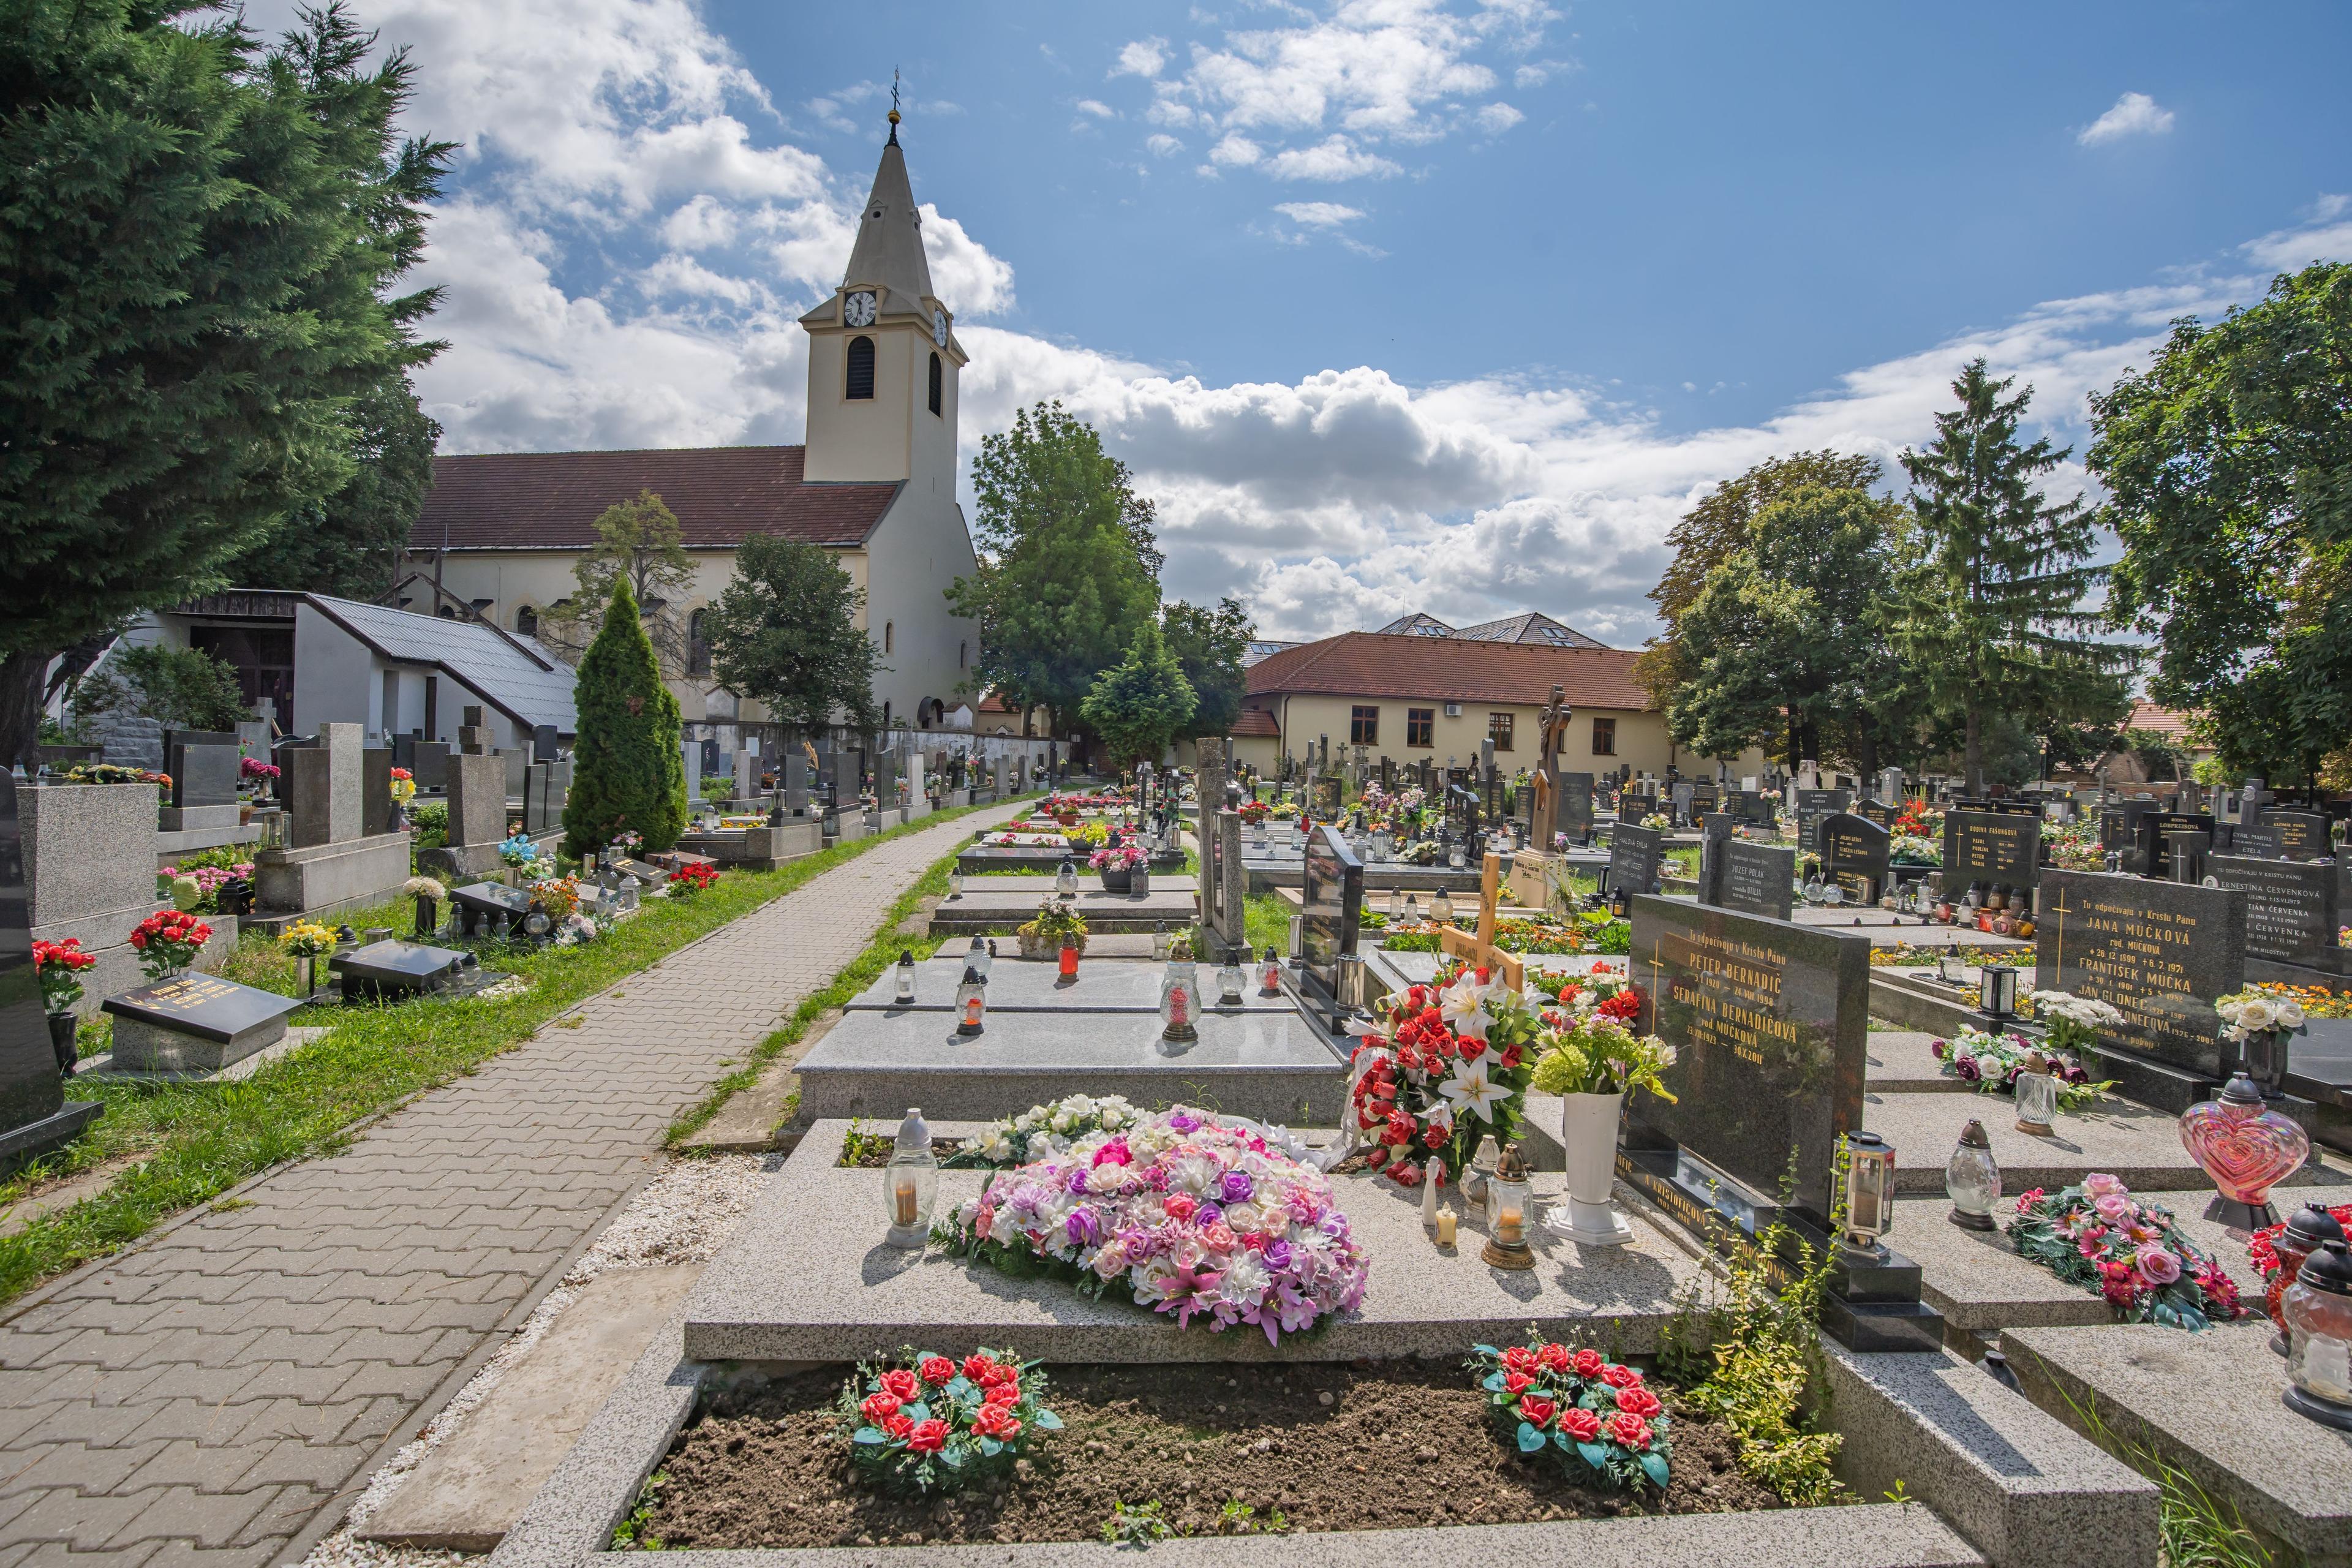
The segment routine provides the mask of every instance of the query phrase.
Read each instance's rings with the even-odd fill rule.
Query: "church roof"
[[[1576,708],[1643,711],[1654,708],[1653,698],[1633,675],[1637,651],[1467,640],[1452,637],[1352,632],[1292,647],[1246,667],[1245,691],[1250,696],[1288,693],[1505,703],[1541,707],[1557,683]]]
[[[803,480],[803,446],[745,447],[440,456],[434,459],[434,484],[411,531],[410,550],[582,550],[594,542],[593,521],[608,507],[651,489],[677,514],[688,549],[732,549],[755,533],[835,547],[862,545],[889,509],[900,488],[897,482],[814,483]]]

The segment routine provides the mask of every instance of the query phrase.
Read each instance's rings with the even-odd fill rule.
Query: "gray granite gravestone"
[[[238,736],[233,731],[168,730],[163,732],[163,770],[173,778],[171,805],[184,810],[236,805],[242,758]]]
[[[757,799],[760,795],[761,773],[756,754],[744,748],[739,748],[734,754],[732,769],[733,776],[733,803],[740,807]]]
[[[1795,812],[1797,826],[1797,846],[1801,852],[1816,852],[1819,847],[1817,835],[1821,820],[1833,814],[1846,812],[1851,803],[1852,792],[1843,789],[1801,788],[1795,792]]]
[[[65,1144],[103,1110],[100,1102],[66,1100],[58,1055],[52,1044],[33,961],[28,892],[16,780],[7,769],[0,768],[0,1171],[10,1170]]]
[[[1649,894],[1657,889],[1663,860],[1664,833],[1622,821],[1612,829],[1608,869],[1610,892],[1634,895]]]
[[[297,848],[344,842],[362,836],[362,726],[351,723],[320,724],[317,744],[283,750],[280,754],[288,768],[290,842]]]
[[[2216,1076],[2222,1065],[2214,1001],[2243,985],[2248,899],[2243,892],[2098,874],[2051,870],[2044,873],[2036,954],[2036,985],[2108,1002],[2125,1016],[2111,1042],[2192,1073]]]
[[[685,741],[680,743],[681,761],[686,794],[686,801],[689,808],[701,805],[704,799],[702,788],[702,742]]]
[[[2282,963],[2317,966],[2336,950],[2339,871],[2334,865],[2281,859],[2264,859],[2230,855],[2208,857],[2204,869],[2222,889],[2246,895],[2245,951],[2249,955]]]
[[[1242,823],[1237,812],[1223,809],[1216,814],[1215,833],[1224,868],[1218,885],[1218,900],[1214,916],[1216,932],[1225,952],[1240,950],[1245,957],[1248,950],[1245,911],[1247,879],[1242,862]]]
[[[2030,889],[2040,879],[2041,826],[2037,818],[2027,815],[1957,810],[1946,813],[1940,890],[1957,897],[1979,880],[1990,886]]]
[[[447,759],[446,775],[448,796],[448,844],[452,847],[490,845],[502,841],[506,837],[507,795],[503,758],[462,752]]]
[[[2272,809],[2262,812],[2260,823],[2278,833],[2281,855],[2291,860],[2313,860],[2333,857],[2335,852],[2328,818],[2321,812]]]
[[[1722,873],[1714,904],[1738,912],[1787,921],[1791,913],[1797,852],[1791,847],[1762,845],[1736,838],[1725,842]]]
[[[1706,813],[1697,817],[1702,841],[1698,870],[1698,901],[1711,905],[1720,905],[1727,845],[1738,837],[1738,818],[1726,813]]]
[[[389,747],[363,747],[360,759],[361,797],[360,837],[370,837],[394,831],[392,822],[393,802],[391,788],[392,751]]]
[[[200,972],[190,972],[105,999],[100,1007],[113,1017],[112,1068],[119,1071],[153,1073],[211,1073],[262,1050],[284,1037],[286,1016],[302,1005],[300,1001]]]
[[[1838,884],[1849,902],[1874,905],[1885,883],[1889,867],[1890,835],[1886,827],[1856,814],[1839,812],[1825,816],[1815,828],[1815,838],[1824,878]]]
[[[412,761],[409,764],[418,791],[427,793],[443,793],[448,788],[448,759],[452,750],[446,742],[419,739],[414,742],[411,750]]]

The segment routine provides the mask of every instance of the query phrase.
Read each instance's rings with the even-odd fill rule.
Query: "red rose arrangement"
[[[147,917],[131,932],[128,941],[138,951],[142,971],[152,979],[162,979],[184,971],[194,962],[212,935],[212,927],[184,910],[167,910]]]
[[[680,866],[670,873],[667,882],[667,889],[671,897],[690,897],[714,887],[719,877],[715,866],[698,862],[690,862]]]
[[[836,1435],[849,1445],[851,1458],[885,1488],[920,1493],[952,1490],[1008,1472],[1029,1448],[1036,1433],[1059,1429],[1063,1423],[1040,1403],[1046,1383],[1037,1365],[983,1349],[958,1363],[948,1356],[902,1350],[895,1364],[863,1361],[839,1397]]]
[[[1364,1036],[1351,1058],[1350,1100],[1356,1140],[1368,1144],[1370,1166],[1405,1187],[1420,1185],[1431,1155],[1443,1160],[1446,1173],[1457,1173],[1470,1163],[1482,1138],[1492,1135],[1497,1149],[1515,1140],[1522,1120],[1538,1020],[1517,992],[1484,969],[1470,973],[1457,961],[1442,968],[1433,984],[1411,986],[1382,1002],[1382,1033]]]
[[[76,975],[96,964],[96,956],[82,951],[79,938],[68,938],[61,942],[34,941],[33,955],[47,1013],[55,1014],[68,1013],[82,997],[84,989]]]
[[[2274,1248],[2275,1240],[2285,1228],[2285,1222],[2252,1231],[2248,1244],[2251,1262],[2265,1282],[2264,1310],[2284,1334],[2284,1326],[2281,1299],[2285,1289],[2294,1282]],[[2327,1210],[2347,1235],[2352,1235],[2352,1204],[2333,1205]]]
[[[1618,1489],[1665,1489],[1669,1478],[1671,1418],[1638,1368],[1607,1360],[1597,1349],[1577,1348],[1532,1337],[1524,1347],[1474,1346],[1470,1366],[1488,1397],[1497,1426],[1525,1456],[1546,1455],[1571,1479],[1591,1480]]]

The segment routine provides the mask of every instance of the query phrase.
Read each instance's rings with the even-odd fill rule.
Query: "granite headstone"
[[[1768,846],[1733,837],[1724,845],[1722,874],[1712,904],[1738,912],[1786,921],[1791,913],[1797,853],[1792,847]]]
[[[2336,945],[2339,872],[2334,865],[2214,854],[2207,858],[2205,871],[2222,889],[2244,893],[2246,900],[2244,939],[2248,955],[2289,963],[2315,966]]]
[[[2290,860],[2315,860],[2334,856],[2329,820],[2324,814],[2306,811],[2272,809],[2262,812],[2261,823],[2278,832],[2281,854]]]
[[[1887,827],[1855,813],[1829,814],[1816,827],[1816,839],[1823,876],[1843,889],[1847,901],[1875,905],[1887,876],[1891,840]]]
[[[1955,809],[1945,815],[1941,890],[1956,897],[1976,882],[2022,889],[2035,886],[2040,878],[2041,831],[2038,817],[2012,813]]]
[[[1794,793],[1798,848],[1803,852],[1815,852],[1819,849],[1818,830],[1822,820],[1833,814],[1846,812],[1852,801],[1852,792],[1844,789],[1801,788]]]
[[[0,1171],[16,1167],[68,1142],[103,1110],[99,1101],[66,1101],[58,1056],[52,1046],[32,954],[29,903],[16,780],[6,768],[0,768]]]
[[[1622,820],[1612,831],[1608,869],[1610,892],[1645,896],[1657,889],[1662,869],[1664,834]]]
[[[2052,870],[2044,873],[2036,955],[2036,986],[2108,1002],[2125,1016],[2113,1042],[2199,1074],[2218,1074],[2221,1060],[2214,1002],[2244,984],[2247,896],[2226,889],[2097,874]]]

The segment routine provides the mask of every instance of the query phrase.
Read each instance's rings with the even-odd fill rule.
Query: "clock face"
[[[935,309],[934,314],[933,333],[935,344],[944,347],[948,338],[948,320],[943,310]]]
[[[862,327],[873,324],[877,312],[877,296],[873,290],[855,290],[846,295],[844,304],[844,318],[845,324],[854,327]]]

